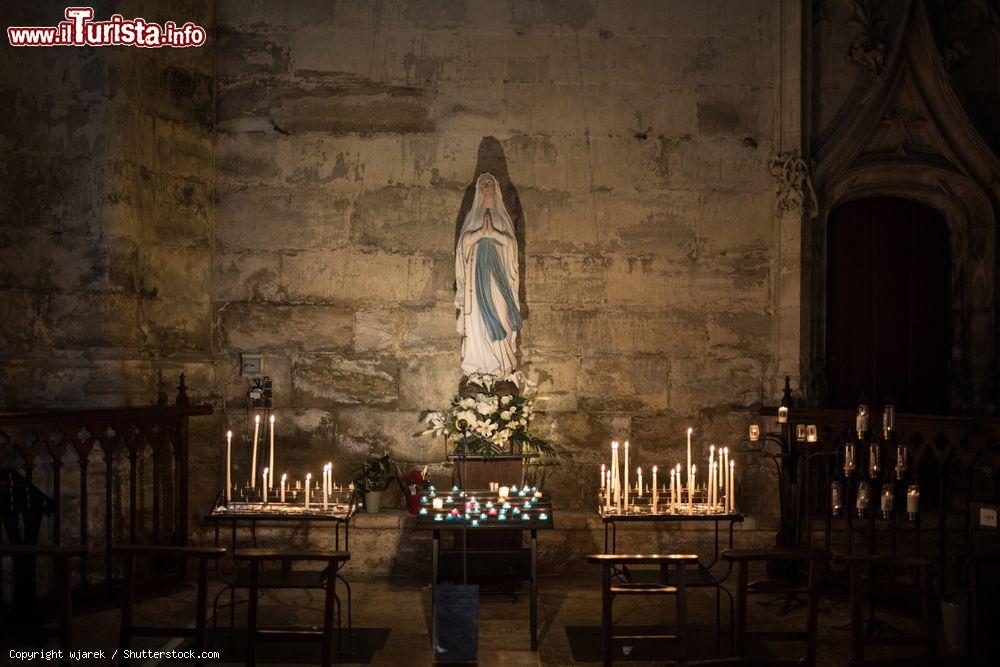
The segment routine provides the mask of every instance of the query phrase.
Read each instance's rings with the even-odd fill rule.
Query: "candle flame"
[[[272,415],[270,415],[270,423],[273,425],[275,421],[275,417],[272,413]]]
[[[612,441],[612,449],[616,450],[617,448],[618,450],[619,443],[616,441]]]
[[[689,427],[687,430],[687,435],[690,436],[693,432],[693,428]]]
[[[255,423],[259,424],[260,420],[260,415],[258,414],[256,415],[255,416]]]
[[[306,481],[309,482],[312,478],[312,477],[311,473],[307,473],[306,477]]]
[[[658,469],[656,465],[654,465],[653,468],[653,472],[654,474],[657,473]]]
[[[641,467],[637,467],[637,472],[640,476],[642,472],[642,468]]]
[[[678,462],[676,465],[676,471],[679,473],[681,470],[681,463]]]
[[[723,453],[728,455],[729,451],[729,449],[730,448],[726,447],[723,449]]]
[[[231,439],[232,435],[232,431],[230,429],[226,434],[227,439]]]
[[[281,478],[281,482],[284,484],[285,483],[287,478],[287,474],[282,474]]]
[[[627,439],[624,443],[624,448],[627,450],[629,447],[629,442]]]

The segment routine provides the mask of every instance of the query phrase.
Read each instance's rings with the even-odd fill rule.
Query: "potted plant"
[[[394,478],[390,456],[386,454],[380,457],[371,456],[366,459],[356,471],[354,481],[359,492],[363,493],[365,509],[370,513],[379,513],[381,505],[382,494],[388,487]]]
[[[421,468],[413,468],[409,474],[405,479],[397,467],[398,477],[401,483],[406,500],[408,509],[411,514],[417,514],[419,511],[419,501],[421,494],[425,493],[430,487],[430,481],[427,473],[428,465]]]

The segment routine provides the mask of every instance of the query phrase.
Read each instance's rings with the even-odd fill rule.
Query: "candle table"
[[[717,653],[719,648],[719,634],[721,630],[721,617],[720,594],[725,593],[729,600],[731,617],[734,606],[733,596],[723,584],[732,573],[732,565],[727,563],[724,571],[717,573],[712,571],[719,559],[721,534],[720,525],[724,524],[728,525],[727,536],[728,549],[734,548],[734,526],[744,521],[744,516],[738,512],[714,512],[702,511],[670,513],[633,512],[625,513],[607,512],[602,510],[600,514],[604,529],[604,553],[616,554],[617,530],[617,523],[712,523],[714,527],[714,545],[711,559],[706,563],[699,562],[695,571],[686,573],[688,587],[716,588],[716,647]],[[629,583],[636,583],[643,575],[639,573],[624,566],[615,573],[619,579]],[[677,545],[675,550],[691,551],[683,545]]]
[[[551,499],[534,488],[500,487],[510,495],[503,497],[496,491],[462,491],[454,487],[451,492],[437,492],[436,498],[422,499],[421,511],[417,516],[417,529],[432,531],[432,601],[434,590],[439,582],[442,561],[461,560],[462,584],[467,583],[471,564],[473,569],[480,569],[482,556],[503,557],[508,568],[504,575],[505,579],[526,580],[530,582],[530,639],[532,652],[537,650],[537,530],[552,530],[554,524]],[[498,549],[487,551],[471,551],[467,549],[466,536],[471,532],[518,529],[530,531],[530,547],[526,549]],[[441,549],[441,533],[449,531],[458,532],[462,540],[462,549]]]
[[[349,551],[349,533],[350,523],[357,508],[356,498],[352,495],[330,504],[325,510],[321,504],[314,504],[307,508],[301,504],[291,504],[276,502],[232,502],[226,505],[221,495],[212,511],[204,517],[204,521],[214,523],[214,546],[220,546],[222,526],[228,524],[230,531],[230,554],[234,554],[238,546],[239,528],[248,530],[250,543],[253,548],[258,548],[258,527],[316,523],[334,525],[334,551],[341,551],[341,531],[343,527],[343,551]],[[281,570],[260,573],[259,588],[283,588],[316,589],[325,588],[320,571],[294,571],[284,562]],[[213,608],[216,626],[220,598],[225,592],[229,591],[230,627],[235,626],[235,589],[249,589],[249,570],[237,568],[235,576],[226,576],[217,564],[215,572],[224,585],[215,597]],[[337,568],[336,579],[343,583],[347,592],[347,647],[349,648],[352,629],[352,606],[350,585]],[[340,628],[340,614],[338,605],[338,632]]]

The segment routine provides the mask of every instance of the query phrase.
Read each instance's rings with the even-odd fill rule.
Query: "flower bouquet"
[[[531,427],[535,414],[537,400],[546,400],[527,391],[522,395],[498,394],[490,382],[483,385],[484,391],[472,396],[457,395],[452,401],[450,408],[444,412],[430,412],[423,420],[429,427],[420,435],[441,435],[458,453],[465,437],[465,454],[490,458],[506,453],[519,455],[530,452],[541,454],[550,454],[554,451],[551,444],[531,434]]]
[[[404,476],[397,466],[397,476],[402,484],[407,503],[410,514],[417,514],[419,510],[419,497],[430,489],[430,480],[427,474],[428,466],[425,465],[421,468],[413,468],[407,476]]]

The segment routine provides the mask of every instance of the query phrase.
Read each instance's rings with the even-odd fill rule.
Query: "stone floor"
[[[598,626],[600,610],[598,579],[575,576],[548,576],[541,581],[539,600],[539,652],[529,651],[527,594],[519,595],[516,601],[509,595],[487,595],[480,601],[479,656],[482,665],[555,665],[576,664],[565,626]],[[355,629],[362,635],[371,635],[371,628],[387,628],[385,643],[368,665],[421,665],[434,663],[429,637],[430,617],[430,590],[420,582],[380,579],[353,581]],[[287,625],[320,623],[323,598],[318,591],[275,591],[262,598],[261,623]],[[847,607],[843,599],[824,598],[821,605],[818,662],[822,665],[846,665],[849,646],[848,630],[836,628],[847,624]],[[115,608],[80,616],[75,623],[76,648],[83,650],[104,650],[107,656],[118,647],[117,634],[119,615]],[[193,590],[187,587],[177,592],[138,604],[136,623],[192,623]],[[694,633],[691,659],[714,657],[714,596],[702,589],[691,596],[691,622],[698,627]],[[651,625],[660,617],[668,624],[673,612],[660,601],[629,598],[616,604],[616,623],[624,625]],[[782,619],[776,616],[780,605],[763,606],[752,603],[751,614],[758,624],[793,627],[804,622],[805,609],[796,609]],[[268,645],[271,658],[262,657],[262,664],[310,664],[307,647]],[[222,661],[209,664],[241,664],[240,640],[232,640],[238,647],[220,645]],[[179,647],[180,641],[152,639],[134,641],[132,648]],[[791,657],[797,655],[798,644],[758,647],[758,651]],[[723,602],[722,654],[728,653],[728,604]],[[245,623],[246,605],[238,605],[235,614],[237,626]],[[884,616],[905,630],[913,626],[904,620],[893,616]],[[219,617],[220,625],[228,625],[229,614],[224,610]],[[630,664],[663,664],[629,660]],[[342,659],[345,664],[366,664]],[[670,658],[672,647],[662,657]]]

